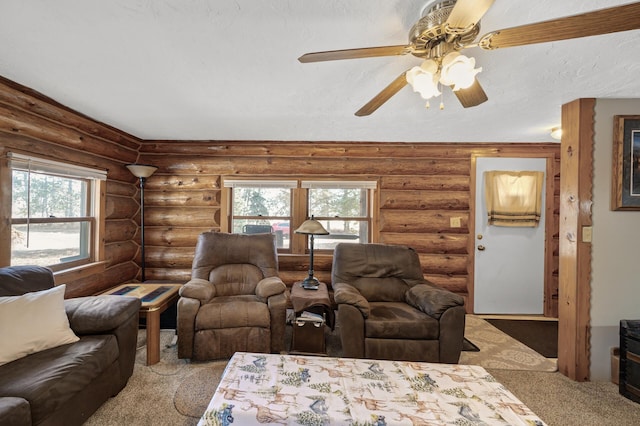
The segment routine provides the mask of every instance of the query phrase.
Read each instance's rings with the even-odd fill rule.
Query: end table
[[[326,354],[324,330],[326,324],[333,328],[334,320],[334,315],[327,287],[325,283],[320,282],[317,290],[309,290],[302,287],[300,281],[294,283],[291,290],[291,300],[296,318],[293,324],[293,334],[291,348],[291,352]],[[302,315],[304,311],[322,316],[322,322],[318,321],[306,320]]]
[[[106,291],[101,295],[117,295],[137,297],[141,300],[140,317],[146,318],[147,356],[147,365],[157,364],[160,359],[160,314],[166,310],[171,304],[176,302],[178,298],[178,292],[182,285],[173,283],[169,284],[165,283],[161,284],[130,283],[115,287]]]

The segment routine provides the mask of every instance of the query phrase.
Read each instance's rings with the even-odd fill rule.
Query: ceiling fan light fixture
[[[553,139],[557,140],[561,140],[562,134],[562,128],[560,127],[553,127],[551,130],[550,135]]]
[[[441,93],[438,87],[439,74],[438,71],[439,66],[436,61],[429,59],[423,62],[420,66],[416,66],[407,71],[405,78],[412,87],[414,91],[419,93],[423,99],[429,99],[436,96],[439,96]]]
[[[469,88],[473,85],[476,75],[483,70],[480,68],[475,68],[475,59],[472,57],[468,57],[457,52],[451,52],[444,57],[442,61],[442,65],[440,81],[443,85],[453,86],[453,91]]]

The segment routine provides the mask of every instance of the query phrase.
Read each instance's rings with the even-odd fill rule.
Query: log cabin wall
[[[139,271],[137,259],[139,255],[139,204],[137,200],[137,180],[123,165],[137,161],[140,141],[136,138],[79,114],[43,95],[0,77],[0,157],[4,157],[8,151],[12,151],[85,166],[108,170],[105,188],[104,227],[104,250],[100,255],[99,262],[90,266],[56,274],[56,282],[67,284],[66,297],[72,297],[93,294],[113,286],[136,278]],[[2,247],[9,247],[10,243],[8,220],[2,220],[0,231]],[[6,201],[10,185],[4,185],[2,199]]]
[[[148,279],[185,281],[189,279],[191,262],[198,233],[209,230],[219,231],[227,215],[227,206],[222,205],[221,176],[288,176],[297,178],[342,176],[375,178],[379,181],[377,222],[372,242],[409,245],[419,253],[425,277],[438,285],[467,297],[472,284],[470,274],[473,238],[469,233],[471,156],[527,156],[552,154],[554,158],[554,227],[551,262],[548,266],[545,287],[547,316],[557,316],[559,181],[560,153],[559,144],[416,143],[304,142],[144,141],[141,146],[140,157],[142,162],[159,166],[158,171],[148,179],[145,188],[146,259]],[[308,269],[308,255],[280,254],[279,259],[281,277],[289,285],[305,277]],[[317,253],[314,259],[315,276],[330,284],[332,256]]]
[[[108,170],[106,185],[104,248],[99,265],[56,275],[56,280],[67,284],[67,297],[92,294],[139,277],[139,196],[137,180],[123,165],[137,161],[156,165],[160,169],[146,183],[146,259],[148,280],[188,281],[197,234],[207,230],[219,230],[226,215],[226,206],[222,205],[221,176],[289,176],[298,178],[344,176],[376,178],[379,182],[374,242],[410,245],[418,251],[426,278],[463,296],[469,295],[472,237],[469,233],[471,155],[530,156],[552,153],[555,157],[554,224],[551,263],[547,268],[544,297],[552,300],[547,316],[557,316],[558,257],[559,173],[560,144],[520,144],[309,142],[144,141],[79,114],[43,95],[0,77],[0,155],[14,151]],[[279,258],[282,277],[289,285],[306,276],[309,256],[281,254]],[[331,256],[318,254],[314,263],[315,275],[330,284]],[[10,239],[8,221],[0,221],[0,244],[8,246]],[[6,193],[8,186],[2,185],[0,189]],[[459,220],[460,227],[451,226]]]

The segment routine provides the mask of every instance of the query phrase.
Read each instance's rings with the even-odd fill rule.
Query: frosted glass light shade
[[[419,92],[423,99],[429,99],[432,97],[439,96],[441,93],[438,88],[438,80],[440,76],[438,72],[438,64],[432,59],[425,60],[420,66],[414,67],[408,71],[405,76],[406,80],[412,87],[415,92]]]
[[[130,171],[133,175],[139,178],[147,178],[151,176],[158,168],[158,167],[150,165],[138,164],[127,164],[126,166]]]
[[[554,127],[553,129],[552,127],[550,134],[552,138],[557,140],[561,140],[562,135],[562,131],[561,127]]]
[[[444,57],[442,61],[442,65],[440,81],[443,85],[452,86],[453,84],[453,91],[470,87],[474,82],[476,74],[482,71],[482,68],[475,68],[475,59],[468,57],[457,52],[451,52]]]

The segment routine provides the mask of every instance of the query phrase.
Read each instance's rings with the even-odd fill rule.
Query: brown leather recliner
[[[196,360],[206,360],[230,358],[236,351],[270,353],[280,353],[285,347],[286,310],[288,298],[285,285],[279,277],[275,234],[259,234],[245,235],[214,232],[205,232],[199,236],[192,266],[192,278],[181,289],[177,308],[178,326],[178,357]]]
[[[338,305],[337,323],[340,331],[344,357],[450,363],[458,362],[463,343],[465,323],[464,299],[456,294],[432,284],[424,279],[418,254],[410,247],[394,245],[341,243],[335,247],[332,271],[332,284],[335,300]]]

